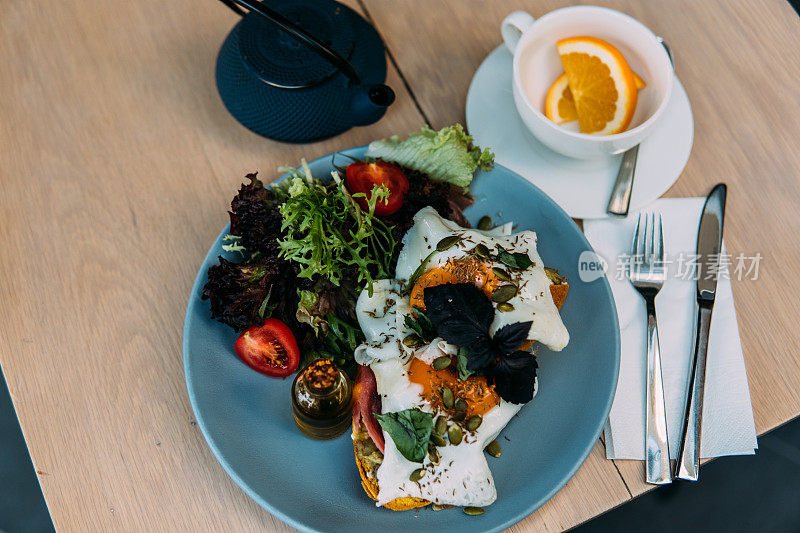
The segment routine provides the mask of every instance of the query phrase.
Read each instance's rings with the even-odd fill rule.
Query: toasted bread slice
[[[353,438],[355,458],[364,490],[373,500],[377,501],[378,491],[378,484],[376,475],[377,469],[384,457],[374,444],[363,423],[359,423],[359,426],[353,425]],[[396,511],[402,511],[427,506],[430,502],[423,499],[411,497],[404,497],[395,499],[385,504],[385,508]]]

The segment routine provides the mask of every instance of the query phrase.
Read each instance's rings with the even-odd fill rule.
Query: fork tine
[[[663,264],[664,260],[664,242],[663,237],[662,216],[660,212],[659,215],[658,238],[658,246],[656,256],[657,254],[656,260],[659,264]]]
[[[641,212],[637,219],[637,223],[635,228],[631,250],[631,260],[636,261],[638,253],[639,247],[639,234],[641,219]]]
[[[649,245],[647,249],[647,256],[646,263],[652,263],[655,259],[654,251],[655,237],[655,218],[653,213],[648,213],[649,231],[648,233],[649,237]]]
[[[644,219],[645,217],[645,222],[643,230],[642,241],[641,260],[646,264],[650,262],[649,257],[649,248],[652,244],[652,238],[650,230],[650,214],[646,213]]]

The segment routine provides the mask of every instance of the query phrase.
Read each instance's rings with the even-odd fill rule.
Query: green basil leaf
[[[412,315],[405,315],[404,322],[405,326],[412,330],[416,334],[421,338],[423,337],[422,330],[420,325],[417,320],[416,321]]]
[[[523,270],[531,266],[533,263],[529,256],[525,253],[511,253],[500,247],[500,251],[498,254],[498,260],[507,266],[516,269]]]
[[[409,461],[422,463],[427,453],[428,444],[433,427],[433,418],[431,414],[415,409],[408,409],[403,411],[383,414],[375,414],[376,418],[382,429],[386,431],[392,439],[400,453]]]
[[[476,373],[467,368],[468,354],[469,356],[470,349],[466,347],[462,347],[458,349],[457,364],[457,368],[460,380],[465,380]]]
[[[424,342],[429,343],[438,336],[435,328],[425,313],[421,309],[414,307],[414,315],[406,315],[404,319],[405,325],[417,334]]]
[[[435,333],[435,328],[430,320],[426,314],[421,308],[415,307],[414,310],[417,316],[417,319],[424,331]]]

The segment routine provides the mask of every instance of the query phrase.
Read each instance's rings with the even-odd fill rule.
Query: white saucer
[[[466,106],[466,119],[468,131],[480,146],[491,148],[496,156],[496,161],[523,176],[541,189],[556,202],[573,218],[605,218],[608,199],[620,165],[621,155],[591,160],[578,160],[558,154],[537,141],[523,123],[517,112],[512,95],[512,55],[502,44],[487,57],[476,72],[469,89]],[[661,196],[677,179],[688,161],[693,141],[693,117],[688,97],[681,83],[675,77],[675,85],[661,125],[640,146],[630,211],[641,208]]]

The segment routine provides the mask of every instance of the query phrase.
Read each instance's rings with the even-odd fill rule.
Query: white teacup
[[[642,142],[657,126],[663,116],[671,95],[674,72],[668,55],[659,38],[638,21],[620,12],[605,8],[590,6],[576,6],[555,10],[537,19],[522,10],[512,13],[502,22],[501,31],[506,45],[513,54],[513,93],[517,109],[523,121],[536,138],[551,149],[566,156],[584,159],[600,157],[622,152]],[[556,44],[560,39],[585,35],[606,40],[619,49],[632,69],[645,80],[647,87],[639,92],[635,114],[628,129],[622,133],[610,135],[583,134],[552,122],[543,113],[547,91],[563,70]]]

